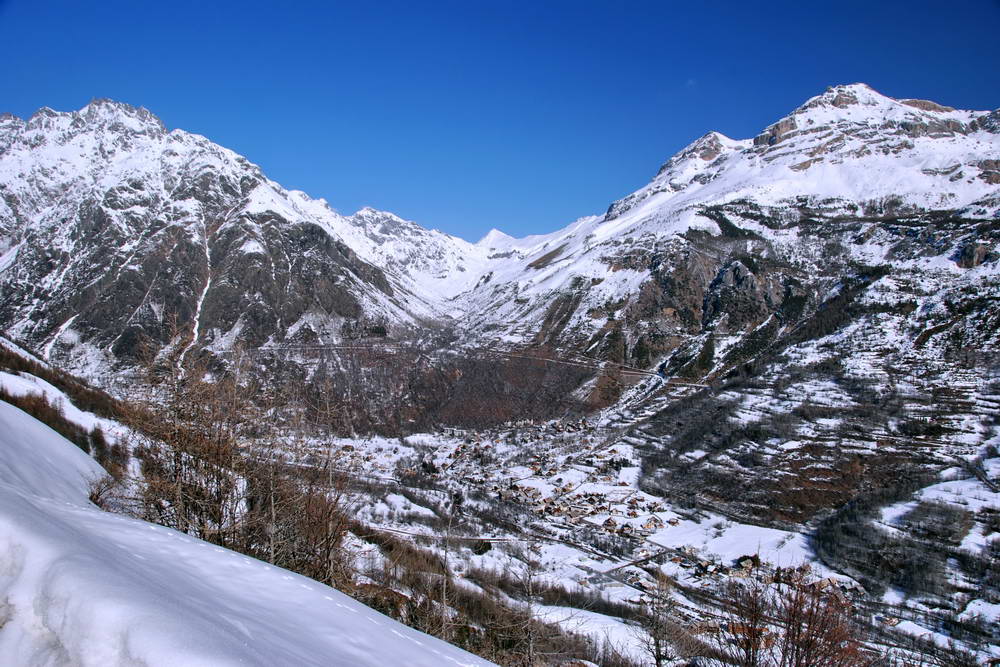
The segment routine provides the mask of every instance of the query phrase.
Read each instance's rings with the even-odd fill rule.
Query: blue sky
[[[0,51],[6,80],[0,90],[0,109],[25,118],[43,105],[60,110],[78,109],[97,96],[148,107],[170,127],[197,132],[248,157],[282,185],[324,198],[344,214],[369,204],[474,241],[494,226],[516,236],[554,230],[581,216],[603,212],[610,202],[644,185],[667,157],[706,132],[714,129],[735,138],[748,138],[830,84],[864,81],[889,96],[926,98],[961,108],[989,109],[1000,106],[1000,4],[999,0],[784,2],[489,2],[253,2],[0,0]]]

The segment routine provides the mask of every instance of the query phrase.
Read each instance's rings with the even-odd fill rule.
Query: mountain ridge
[[[709,294],[717,288],[750,290],[756,317],[729,313],[724,320],[749,327],[782,306],[778,293],[797,293],[795,271],[776,274],[770,286],[743,261],[747,279],[725,254],[766,252],[786,263],[815,264],[820,250],[810,238],[835,232],[832,220],[855,217],[870,228],[854,238],[882,234],[880,243],[849,242],[842,256],[877,264],[889,257],[888,237],[873,226],[880,218],[945,215],[986,222],[1000,216],[998,111],[960,111],[927,101],[893,100],[862,84],[830,87],[749,139],[735,140],[710,131],[667,160],[648,184],[610,205],[605,214],[582,218],[552,232],[516,239],[496,230],[474,244],[366,206],[348,217],[300,191],[284,189],[242,156],[184,130],[169,130],[146,108],[97,99],[75,113],[41,109],[25,122],[9,116],[0,124],[0,215],[0,324],[13,336],[87,374],[136,363],[140,341],[152,342],[160,357],[186,356],[190,350],[222,355],[236,343],[250,347],[331,344],[374,330],[408,338],[445,326],[468,345],[551,345],[623,360],[663,363],[678,352],[677,337],[704,335],[727,307]],[[988,237],[979,243],[956,228],[938,237],[939,267],[976,268],[996,252]],[[919,262],[930,262],[929,247],[921,247]],[[892,261],[913,263],[896,249]]]

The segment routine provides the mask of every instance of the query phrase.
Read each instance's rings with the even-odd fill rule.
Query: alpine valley
[[[649,663],[641,633],[663,579],[670,579],[677,660],[712,657],[727,587],[734,579],[780,580],[782,568],[809,565],[809,584],[836,590],[863,629],[866,652],[954,666],[1000,655],[1000,110],[967,112],[925,100],[889,98],[862,84],[831,87],[747,140],[709,132],[666,161],[649,183],[593,215],[546,234],[515,239],[495,229],[475,244],[368,207],[346,217],[303,192],[286,190],[245,159],[203,137],[165,126],[148,110],[100,99],[73,113],[43,108],[27,120],[0,115],[0,330],[6,339],[0,386],[11,400],[39,394],[85,431],[100,423],[105,446],[84,445],[120,482],[115,506],[149,521],[157,518],[134,510],[135,481],[157,473],[145,437],[169,447],[171,438],[122,405],[151,391],[164,405],[162,377],[262,387],[254,407],[280,432],[282,476],[335,462],[352,510],[340,543],[355,570],[324,580],[399,620],[501,663],[537,650],[540,665],[576,658],[613,666]],[[552,645],[499,649],[484,639],[491,627],[460,600],[480,594],[562,634]],[[160,523],[221,545],[222,517],[205,522]],[[253,477],[232,467],[234,495]],[[417,579],[437,567],[425,597]],[[114,409],[91,407],[103,394]]]

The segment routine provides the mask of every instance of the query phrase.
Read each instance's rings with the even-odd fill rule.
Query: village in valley
[[[529,548],[539,579],[568,588],[576,588],[617,603],[644,606],[652,604],[662,579],[670,580],[675,615],[696,635],[717,628],[717,593],[729,580],[740,579],[814,587],[848,604],[865,592],[857,583],[818,564],[802,534],[734,522],[702,510],[678,508],[640,489],[641,467],[636,445],[604,421],[580,419],[534,424],[523,421],[480,433],[449,427],[436,434],[419,434],[397,439],[377,438],[334,444],[337,466],[369,480],[384,492],[368,496],[358,514],[372,524],[446,553],[457,573],[469,568],[526,569],[524,546]],[[604,634],[616,620],[622,626],[612,633],[623,645],[635,640],[624,621],[589,613],[583,622],[576,614],[567,615],[573,630]],[[449,553],[439,545],[444,522],[448,522],[450,540],[465,546]],[[897,626],[898,618],[886,612],[872,619],[884,625]],[[475,548],[489,543],[489,550]]]

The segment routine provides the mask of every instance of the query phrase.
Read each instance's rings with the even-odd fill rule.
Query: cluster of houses
[[[661,500],[630,487],[621,468],[635,466],[632,446],[619,441],[609,447],[592,435],[594,428],[586,419],[537,425],[522,422],[513,423],[508,433],[484,434],[449,429],[453,439],[442,442],[433,455],[424,462],[423,470],[486,491],[498,499],[524,504],[555,530],[579,525],[600,528],[610,534],[627,538],[646,538],[681,522]],[[709,558],[691,546],[665,550],[642,540],[631,554],[631,561],[615,575],[584,568],[580,585],[629,585],[641,594],[628,601],[648,605],[658,594],[654,580],[638,566],[644,562],[659,563],[673,576],[698,581],[700,586],[713,587],[726,578],[751,579],[768,583],[809,587],[844,600],[864,590],[855,584],[828,577],[813,579],[806,570],[775,567],[752,555],[743,556],[728,564]],[[370,473],[390,473],[377,456],[346,444],[336,454],[339,460]],[[718,621],[690,618],[696,632],[719,632]],[[879,620],[888,626],[900,622],[897,618],[883,616]],[[579,446],[571,451],[565,446],[568,442]],[[738,634],[741,628],[724,628]]]
[[[629,538],[645,538],[681,522],[661,501],[620,481],[622,468],[635,466],[631,445],[619,442],[607,448],[588,435],[594,428],[585,420],[552,423],[542,426],[518,423],[513,425],[519,438],[530,433],[539,445],[546,444],[545,435],[563,434],[551,441],[580,443],[577,449],[567,454],[565,448],[536,447],[527,457],[523,446],[505,447],[502,433],[492,440],[483,434],[453,431],[454,440],[441,444],[432,458],[424,462],[423,470],[487,491],[499,499],[524,504],[554,528],[582,525],[600,528],[613,535]],[[828,577],[812,580],[806,571],[772,566],[749,554],[727,564],[706,557],[691,546],[666,551],[650,546],[651,542],[639,542],[642,546],[631,553],[633,560],[613,580],[626,583],[642,593],[634,602],[648,602],[657,595],[655,583],[637,565],[648,559],[664,564],[673,575],[699,581],[702,587],[724,578],[751,578],[768,583],[807,586],[846,600],[850,594],[862,592],[856,584]],[[370,473],[390,473],[377,456],[346,444],[336,453],[339,460]],[[581,585],[599,584],[598,578],[583,577]],[[891,625],[899,620],[887,616],[881,622]],[[703,631],[718,631],[711,620]],[[574,440],[565,434],[577,434]]]
[[[667,524],[657,516],[653,515],[647,518],[637,527],[632,523],[616,521],[614,517],[609,517],[600,525],[607,531],[625,537],[636,536],[647,537],[664,527]],[[676,526],[676,519],[667,520]]]
[[[542,439],[571,435],[583,436],[582,441],[589,445],[590,440],[589,436],[595,432],[596,427],[584,418],[577,420],[563,420],[540,424],[534,423],[527,420],[522,420],[507,423],[501,430],[505,431],[507,441],[513,444],[523,444]]]
[[[617,460],[622,455],[617,447],[604,450],[592,452],[577,457],[576,463],[588,467],[595,468],[600,472],[613,468],[611,461]]]
[[[595,427],[587,420],[582,418],[575,421],[559,421],[546,425],[552,433],[594,433]]]
[[[809,568],[774,566],[762,560],[756,555],[745,555],[735,559],[732,564],[728,565],[704,558],[693,546],[684,546],[668,559],[671,563],[689,572],[689,577],[693,579],[704,579],[728,577],[739,578],[752,578],[766,584],[781,584],[820,591],[846,603],[849,596],[864,595],[864,589],[854,581],[837,579],[833,577],[812,578]]]
[[[535,475],[541,477],[550,477],[558,474],[559,470],[556,461],[549,454],[535,454],[532,457],[528,466]]]
[[[461,479],[467,483],[486,487],[496,499],[528,505],[540,517],[571,525],[587,524],[601,527],[607,531],[620,536],[641,537],[649,536],[669,525],[678,525],[678,519],[657,516],[666,510],[662,502],[630,489],[627,482],[619,481],[619,469],[632,464],[629,448],[621,445],[598,451],[589,451],[569,457],[559,457],[545,451],[533,452],[524,467],[525,477],[519,479],[501,466],[487,468],[465,465]],[[454,472],[460,462],[470,465],[479,449],[490,446],[466,439],[439,461],[438,470]],[[531,426],[532,430],[548,429],[555,433],[578,432],[593,428],[585,419],[573,422],[557,422],[542,426]],[[580,481],[579,472],[585,473],[586,477]],[[581,441],[581,448],[586,448],[588,443]]]
[[[302,465],[313,467],[324,466],[329,460],[335,468],[340,470],[360,472],[370,476],[390,476],[392,468],[387,461],[380,457],[375,452],[359,449],[350,443],[331,449],[324,443],[308,450],[303,456],[299,457],[297,462]],[[287,454],[282,456],[288,461],[292,461],[292,457]]]

